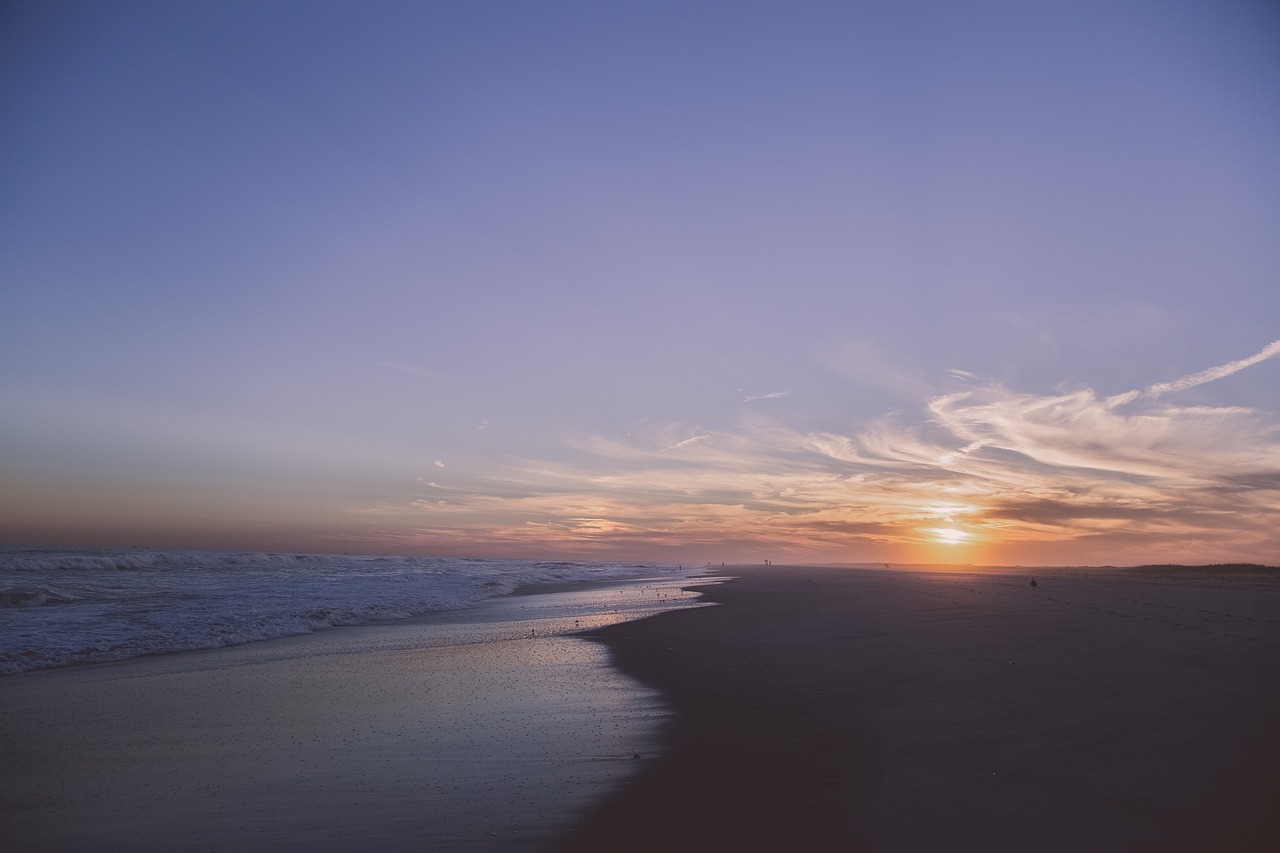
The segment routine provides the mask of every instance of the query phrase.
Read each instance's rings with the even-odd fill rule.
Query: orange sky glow
[[[185,548],[599,560],[1106,565],[1157,562],[1280,562],[1280,64],[1280,18],[1267,3],[1092,1],[1012,4],[739,4],[728,20],[721,4],[216,3],[91,4],[17,3],[0,32],[0,59],[10,79],[0,153],[0,254],[5,258],[0,346],[0,546]]]

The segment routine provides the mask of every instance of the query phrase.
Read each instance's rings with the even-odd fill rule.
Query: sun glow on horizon
[[[932,528],[927,531],[933,535],[935,541],[942,544],[954,545],[963,543],[970,539],[971,535],[964,531],[952,528]]]

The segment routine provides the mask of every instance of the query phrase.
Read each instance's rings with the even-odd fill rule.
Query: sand
[[[0,767],[0,851],[123,851],[138,853],[189,851],[528,851],[554,849],[584,809],[619,785],[654,751],[654,733],[666,713],[655,692],[615,672],[603,647],[569,635],[583,626],[601,626],[678,598],[678,588],[617,583],[496,599],[476,608],[399,623],[337,630],[228,648],[0,678],[0,722],[5,752]]]
[[[517,595],[492,602],[492,625],[437,623],[432,630],[462,633],[442,645],[413,624],[355,628],[228,649],[0,679],[0,721],[7,751],[0,767],[0,850],[614,851],[1115,851],[1280,849],[1280,581],[1264,577],[1143,576],[1058,570],[1009,574],[931,574],[823,568],[733,567],[734,580],[702,589],[719,606],[677,611],[634,622],[591,621],[590,640],[562,636],[578,620],[524,612],[544,599]],[[538,635],[503,609],[537,617]]]
[[[675,712],[665,733],[665,753],[619,796],[591,814],[567,850],[658,850],[1091,851],[1280,849],[1280,584],[1273,578],[1136,577],[1097,571],[1040,571],[1010,574],[918,574],[827,568],[732,568],[740,579],[704,591],[723,606],[620,624],[595,633],[622,669],[659,688]]]

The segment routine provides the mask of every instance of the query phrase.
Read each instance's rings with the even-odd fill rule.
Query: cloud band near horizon
[[[504,473],[470,483],[443,504],[425,500],[410,534],[441,542],[483,531],[484,536],[523,549],[557,543],[603,553],[633,544],[637,550],[718,549],[736,559],[767,553],[790,559],[1075,563],[1128,563],[1172,559],[1253,560],[1280,547],[1280,424],[1275,413],[1239,406],[1176,405],[1169,397],[1280,355],[1280,340],[1255,354],[1126,396],[1105,398],[1088,388],[1053,394],[1024,393],[992,382],[926,399],[916,420],[890,414],[847,434],[797,429],[754,412],[731,430],[689,429],[678,424],[634,430],[625,440],[592,436],[575,440],[573,464],[526,460]],[[969,373],[952,376],[972,384]]]

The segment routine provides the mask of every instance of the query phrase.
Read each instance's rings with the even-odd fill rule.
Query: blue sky
[[[1266,3],[566,3],[16,2],[0,14],[0,294],[0,540],[16,543],[644,559],[1131,563],[1155,559],[1276,561],[1280,514],[1280,322],[1280,12]]]

